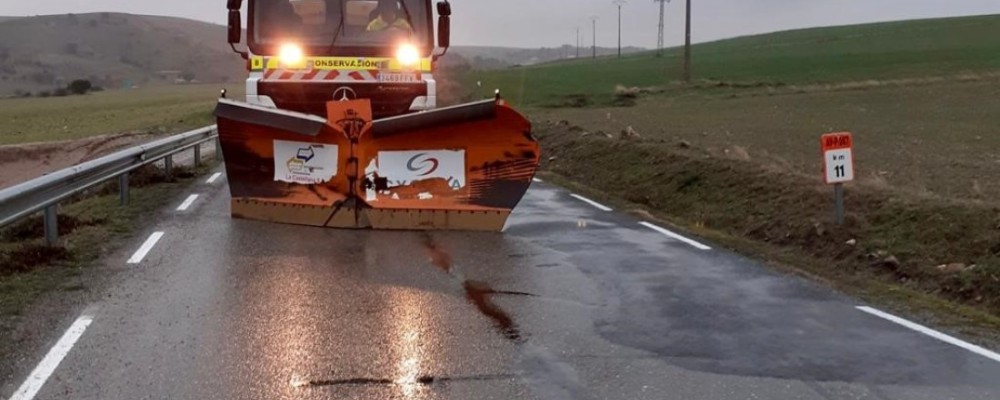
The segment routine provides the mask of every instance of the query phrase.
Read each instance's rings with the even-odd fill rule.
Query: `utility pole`
[[[580,57],[580,48],[581,44],[580,33],[580,29],[578,26],[576,29],[576,58],[579,59]]]
[[[622,42],[621,37],[622,29],[621,31],[622,21],[622,17],[621,17],[623,5],[627,3],[627,0],[614,0],[613,2],[618,8],[618,58],[621,58],[621,52]]]
[[[655,0],[653,1],[659,3],[660,8],[659,13],[658,37],[657,48],[657,56],[662,57],[665,44],[665,5],[671,1],[669,0]]]
[[[597,56],[596,39],[596,23],[599,17],[593,16],[591,18],[593,26],[593,45],[592,47],[593,57],[595,60]]]
[[[691,19],[692,11],[692,0],[687,0],[686,15],[686,37],[685,42],[684,65],[684,81],[690,84],[692,75],[691,70],[691,31],[692,17]]]

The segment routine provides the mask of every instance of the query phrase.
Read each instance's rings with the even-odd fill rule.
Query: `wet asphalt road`
[[[772,272],[755,262],[718,249],[702,251],[639,225],[636,219],[594,208],[549,185],[536,183],[503,234],[340,231],[230,220],[224,179],[213,185],[198,183],[191,191],[202,195],[187,212],[171,212],[168,218],[150,222],[145,232],[162,231],[166,234],[140,265],[124,267],[125,261],[145,238],[145,234],[103,262],[123,265],[122,277],[94,307],[95,320],[35,398],[46,399],[804,399],[1000,399],[1000,363],[856,310],[857,301],[805,280]]]

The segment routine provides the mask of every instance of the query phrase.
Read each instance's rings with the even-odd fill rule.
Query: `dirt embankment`
[[[546,158],[543,169],[606,194],[609,200],[625,200],[637,209],[647,210],[688,229],[708,236],[733,238],[728,242],[745,251],[785,260],[794,259],[797,268],[837,283],[841,287],[859,286],[872,282],[914,290],[968,305],[1000,317],[1000,206],[977,202],[911,196],[885,187],[852,185],[846,193],[847,219],[845,226],[834,225],[831,189],[806,174],[772,168],[737,155],[723,158],[689,143],[642,137],[627,131],[620,134],[587,133],[587,129],[564,121],[556,122],[536,122],[536,134],[540,137]]]
[[[78,140],[44,143],[0,146],[0,188],[4,188],[97,158],[142,142],[148,141],[155,135],[144,133],[126,133],[101,136]]]

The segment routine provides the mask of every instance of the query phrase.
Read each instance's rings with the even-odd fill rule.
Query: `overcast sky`
[[[1000,0],[694,0],[694,40],[698,42],[754,33],[761,33],[794,28],[906,19],[985,14],[1000,14]],[[580,27],[584,45],[589,46],[591,41],[591,16],[598,16],[597,45],[610,47],[616,45],[617,11],[611,0],[453,0],[453,43],[464,45],[489,45],[527,47],[555,46],[575,43],[576,29]],[[176,16],[218,23],[225,22],[225,0],[0,0],[0,15],[35,15],[108,11]],[[624,44],[655,48],[659,7],[651,0],[630,0],[622,10]],[[683,0],[673,0],[667,7],[668,20],[667,45],[674,45],[683,42]]]

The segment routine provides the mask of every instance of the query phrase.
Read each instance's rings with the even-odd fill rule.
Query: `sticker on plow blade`
[[[338,151],[338,146],[327,144],[317,144],[274,140],[275,181],[308,185],[330,182],[337,173]]]
[[[458,191],[466,186],[466,165],[465,158],[466,154],[464,150],[451,151],[440,150],[436,151],[386,151],[378,153],[378,174],[387,179],[390,188],[409,186],[417,182],[430,182],[435,180],[440,183],[434,185],[432,189]],[[428,199],[426,195],[420,199]]]

